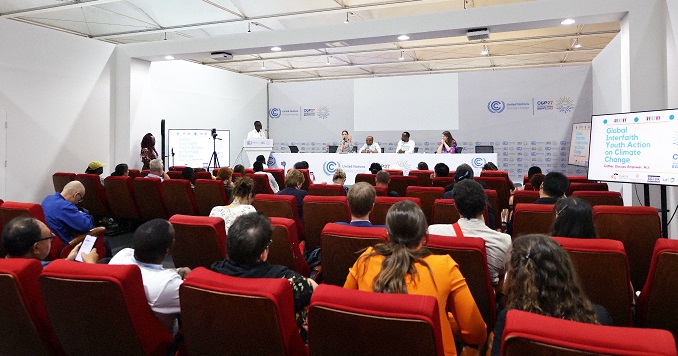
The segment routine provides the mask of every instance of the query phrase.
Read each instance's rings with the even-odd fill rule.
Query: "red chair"
[[[344,186],[336,184],[310,184],[308,190],[308,195],[317,196],[346,196]]]
[[[197,179],[207,179],[214,180],[213,176],[208,172],[204,171],[199,171],[201,172],[195,172],[194,174],[194,178]]]
[[[186,166],[170,166],[168,170],[168,172],[171,171],[176,171],[180,172],[184,169],[188,167]]]
[[[181,171],[177,170],[170,170],[166,172],[170,179],[183,179],[183,176]]]
[[[453,176],[450,176],[446,177],[436,177],[432,178],[432,186],[437,187],[446,187],[451,184],[454,183],[454,178]]]
[[[388,241],[388,235],[385,228],[371,227],[359,227],[336,224],[326,224],[322,232],[320,238],[320,242],[322,254],[322,263],[323,267],[322,271],[323,283],[340,286],[344,285],[350,267],[355,263],[359,256],[360,251],[364,249],[375,245],[379,243],[384,243]]]
[[[272,174],[281,190],[287,185],[285,185],[285,174],[284,169],[280,168],[264,168],[264,172],[267,172]]]
[[[632,316],[632,309],[634,298],[630,277],[628,260],[623,246],[620,241],[605,239],[586,239],[553,237],[563,248],[568,253],[579,278],[583,290],[592,303],[599,304],[606,308],[613,320],[615,326],[631,326],[633,321]]]
[[[294,305],[292,290],[289,280],[283,279],[252,279],[231,277],[201,268],[197,268],[190,273],[180,288],[180,294],[182,329],[188,353],[194,355],[307,355],[308,351],[298,331],[294,317]]]
[[[524,355],[671,355],[676,356],[676,347],[674,339],[669,332],[664,330],[609,326],[583,323],[545,316],[518,310],[509,310],[507,316],[503,336],[494,335],[502,338],[501,356]]]
[[[245,174],[253,174],[254,172],[253,168],[245,168]]]
[[[489,188],[494,190],[497,192],[498,204],[494,209],[499,209],[499,211],[509,208],[508,202],[510,195],[511,190],[509,185],[507,181],[502,177],[475,177],[474,180],[478,182],[485,182]]]
[[[322,284],[314,291],[309,311],[309,348],[313,355],[443,355],[444,353],[439,312],[437,300],[433,296],[376,293],[347,289]],[[384,336],[385,331],[393,337]]]
[[[57,172],[52,175],[53,185],[56,193],[57,192],[61,192],[65,186],[65,185],[74,180],[75,180],[76,175],[75,173],[61,172]]]
[[[40,281],[50,321],[67,355],[91,355],[138,354],[155,355],[166,354],[173,339],[172,335],[155,316],[149,306],[146,297],[139,267],[135,265],[117,265],[85,264],[78,262],[62,260],[54,260],[41,273]]]
[[[514,206],[518,204],[524,204],[522,203],[530,204],[534,203],[540,197],[539,191],[525,190],[516,190],[514,193],[513,204]]]
[[[165,205],[162,187],[160,178],[142,178],[140,177],[133,179],[134,194],[141,215],[143,220],[149,220],[157,218],[167,219],[169,218],[169,214]]]
[[[111,213],[108,202],[105,190],[101,182],[99,175],[93,174],[77,174],[75,179],[79,181],[85,186],[85,195],[82,201],[82,207],[88,210],[91,215],[95,217],[110,217]]]
[[[197,203],[190,181],[182,179],[171,179],[162,181],[163,198],[169,214],[172,215],[178,214],[189,215],[198,215],[198,208]]]
[[[290,195],[258,194],[252,204],[257,211],[261,211],[269,217],[280,217],[294,220],[297,225],[297,230],[299,241],[305,241],[305,233],[304,226],[299,218],[296,197]]]
[[[397,169],[384,169],[384,171],[388,172],[390,176],[403,176],[403,170]]]
[[[254,192],[255,196],[261,194],[274,194],[274,193],[270,185],[269,180],[267,175],[261,174],[248,173],[246,176],[251,178],[254,182]]]
[[[216,167],[214,168],[213,169],[212,174],[215,178],[217,176],[218,172],[219,171],[221,167]]]
[[[411,186],[406,187],[406,192],[405,196],[411,197],[415,197],[420,199],[422,209],[426,217],[428,223],[432,224],[433,218],[432,220],[433,205],[436,200],[441,198],[444,192],[444,188],[440,187],[431,187]]]
[[[110,176],[105,179],[105,185],[106,195],[108,199],[113,218],[127,220],[140,220],[141,216],[137,204],[134,193],[133,182],[132,178],[124,176]]]
[[[150,170],[142,170],[140,173],[139,177],[146,177],[149,173],[150,175]]]
[[[580,198],[588,202],[591,206],[602,205],[610,205],[623,206],[623,200],[620,192],[612,191],[583,191],[573,191],[572,196]]]
[[[372,185],[376,185],[376,174],[362,173],[358,173],[355,177],[355,183],[362,182],[366,182]]]
[[[510,180],[509,172],[500,170],[493,171],[491,170],[484,170],[480,172],[480,177],[499,177],[504,179],[510,191],[514,190],[516,188],[515,187],[511,179]]]
[[[132,179],[136,178],[141,176],[141,171],[137,169],[129,169],[129,177]]]
[[[406,195],[407,188],[410,186],[418,186],[418,178],[413,176],[405,176],[397,175],[395,176],[391,176],[388,185],[388,190],[397,192],[400,197],[402,197]]]
[[[176,214],[168,220],[173,225],[175,232],[175,241],[173,245],[171,254],[173,262],[176,267],[188,267],[192,269],[200,266],[208,268],[215,262],[226,259],[227,254],[226,245],[226,241],[227,237],[224,220],[218,217],[193,216]]]
[[[484,215],[485,223],[489,228],[490,224],[490,220],[489,219],[491,213],[494,217],[495,226],[491,228],[497,228],[502,226],[501,221],[502,223],[501,216],[502,209],[499,208],[499,200],[498,195],[496,191],[492,189],[484,189],[484,192],[488,198],[488,199],[492,206],[492,210],[490,212],[490,207],[486,205]]]
[[[310,275],[310,269],[304,257],[303,253],[300,249],[299,242],[297,235],[297,229],[294,220],[285,218],[272,217],[270,218],[273,231],[271,239],[273,241],[269,247],[268,262],[272,264],[285,266],[307,277]]]
[[[64,353],[49,321],[39,282],[39,277],[42,270],[42,265],[38,260],[18,258],[4,259],[0,260],[0,296],[3,302],[3,306],[0,310],[0,343],[3,349],[3,353],[21,355],[55,355]]]
[[[204,216],[208,216],[213,208],[216,206],[224,206],[229,204],[229,202],[224,185],[221,180],[203,179],[197,179],[194,186],[195,186],[194,192],[198,208],[199,215]]]
[[[668,330],[673,334],[674,338],[678,336],[678,320],[674,317],[675,301],[678,300],[678,290],[675,288],[678,281],[678,274],[675,273],[678,268],[678,240],[671,240],[662,238],[657,240],[653,252],[649,275],[636,304],[636,313],[638,321],[637,325],[641,327],[647,327]]]
[[[595,183],[595,181],[589,180],[587,176],[567,176],[568,179],[570,183]]]
[[[384,225],[387,212],[390,207],[396,203],[403,200],[409,200],[414,202],[421,207],[421,202],[419,198],[409,197],[398,197],[376,196],[375,203],[373,209],[370,214],[369,218],[371,223],[374,225]]]
[[[485,242],[482,238],[466,237],[462,238],[434,235],[428,235],[428,239],[425,242],[425,246],[431,250],[434,254],[450,255],[455,262],[459,265],[459,269],[464,277],[479,310],[487,326],[488,333],[494,330],[494,326],[496,319],[496,298],[494,289],[491,282],[488,266]]]
[[[593,182],[587,183],[577,183],[579,182],[572,183],[571,181],[568,190],[566,193],[567,196],[571,196],[574,191],[609,191],[607,183],[597,183]]]
[[[413,176],[417,177],[419,186],[429,187],[432,186],[432,181],[431,177],[434,173],[434,171],[430,170],[410,170],[409,172],[409,176]]]
[[[454,203],[454,199],[435,199],[432,210],[432,217],[431,224],[452,224],[456,222],[460,219],[460,215]]]
[[[306,237],[305,238],[305,247],[308,252],[320,246],[320,236],[323,229],[327,223],[344,222],[350,222],[351,218],[350,211],[347,201],[347,197],[325,196],[317,196],[307,195],[304,199],[303,203],[304,223]]]
[[[593,207],[593,221],[599,237],[620,240],[623,244],[628,256],[631,272],[631,280],[635,289],[640,290],[644,285],[649,272],[652,254],[656,240],[661,237],[661,222],[657,211],[654,207],[636,206],[608,206],[601,205]]]
[[[388,196],[388,191],[387,187],[381,186],[374,186],[376,193],[377,196]]]
[[[312,180],[308,169],[298,169],[304,176],[305,179],[304,180],[300,189],[305,190],[307,191],[310,184],[314,183],[313,182]]]
[[[549,234],[555,218],[554,205],[552,204],[517,204],[514,209],[513,231],[512,238],[513,239],[522,235],[535,233],[540,234]]]

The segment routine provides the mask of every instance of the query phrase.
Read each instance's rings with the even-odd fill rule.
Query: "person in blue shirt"
[[[337,224],[361,227],[386,227],[383,225],[373,225],[369,220],[369,215],[373,208],[376,197],[376,191],[373,186],[365,182],[356,183],[349,189],[347,198],[351,216],[351,223],[341,222],[337,222]]]
[[[77,203],[81,202],[85,194],[85,188],[81,182],[77,181],[70,181],[63,189],[61,193],[56,193],[45,198],[41,204],[43,209],[47,224],[52,231],[66,244],[75,237],[90,230],[94,227],[92,216],[85,212],[80,211],[76,205]]]

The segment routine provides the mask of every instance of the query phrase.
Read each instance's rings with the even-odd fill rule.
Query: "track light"
[[[263,60],[262,63],[261,69],[264,70],[266,69],[265,64],[265,63]]]
[[[480,54],[485,56],[489,55],[489,50],[487,46],[485,45],[483,45],[483,49]]]
[[[248,22],[248,31],[246,32],[251,33],[251,22]]]
[[[346,20],[343,22],[346,24],[350,23],[349,22],[349,16],[350,12],[347,12],[346,15]]]
[[[582,46],[579,42],[577,37],[573,42],[573,48],[574,48],[578,49],[582,47]]]
[[[405,59],[404,56],[404,51],[401,51],[401,56],[400,54],[399,60],[402,61]]]
[[[328,56],[326,61],[326,65],[330,65],[330,57]]]

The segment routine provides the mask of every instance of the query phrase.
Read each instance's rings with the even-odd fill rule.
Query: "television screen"
[[[678,186],[678,109],[598,115],[592,115],[588,179],[615,182],[655,184]]]
[[[572,127],[572,131],[570,149],[569,153],[568,164],[578,166],[588,166],[589,145],[591,125],[590,123],[575,123]]]
[[[168,159],[169,165],[186,166],[197,168],[206,167],[212,157],[212,153],[216,150],[217,155],[221,167],[230,166],[230,130],[216,130],[217,136],[217,140],[213,141],[211,129],[168,129],[168,139],[169,155]],[[210,167],[215,167],[214,162],[211,162]],[[216,149],[213,147],[216,142]],[[171,156],[173,151],[174,157]]]

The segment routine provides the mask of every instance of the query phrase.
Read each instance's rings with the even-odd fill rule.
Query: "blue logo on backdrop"
[[[499,113],[503,112],[505,108],[505,104],[503,101],[495,100],[489,102],[487,107],[488,109],[491,113]]]
[[[326,175],[331,176],[335,173],[337,168],[341,168],[338,162],[332,161],[326,161],[323,165],[323,170]]]
[[[271,108],[269,114],[271,118],[279,118],[281,115],[281,110],[278,108]]]
[[[472,160],[472,166],[476,168],[482,167],[484,164],[485,166],[486,160],[483,158],[477,157]]]
[[[269,156],[267,163],[268,167],[272,167],[275,166],[276,162],[276,160],[273,156]]]

